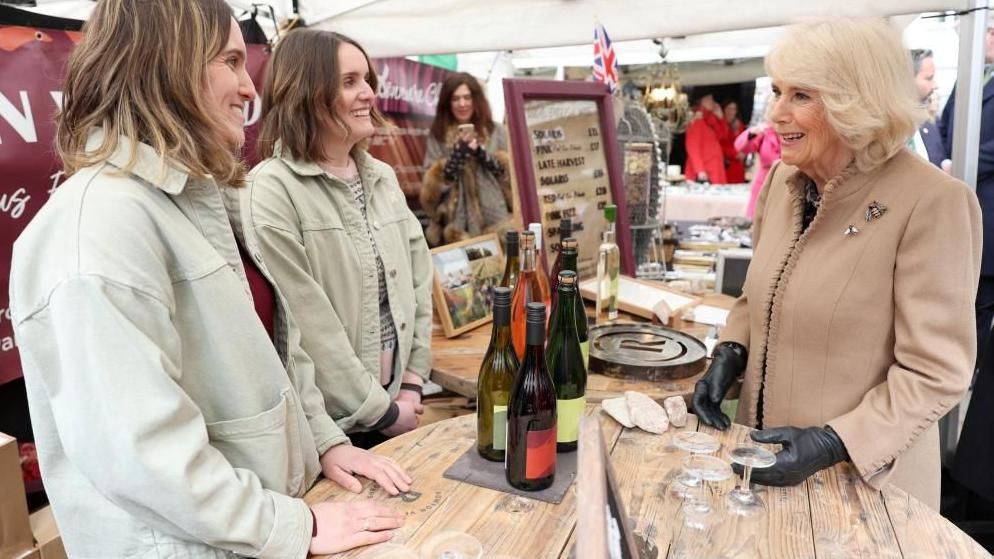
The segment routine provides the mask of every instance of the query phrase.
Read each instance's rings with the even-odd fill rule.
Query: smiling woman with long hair
[[[392,167],[371,157],[362,146],[382,120],[375,106],[377,77],[360,45],[346,36],[331,32],[305,29],[291,32],[283,39],[271,59],[265,86],[260,151],[266,158],[252,172],[242,205],[241,221],[260,241],[262,258],[287,297],[292,314],[301,326],[303,348],[315,364],[317,385],[323,392],[326,409],[357,445],[368,446],[416,427],[421,410],[421,387],[430,370],[432,264],[420,224],[408,208]]]
[[[74,557],[254,557],[303,558],[309,553],[329,553],[388,539],[404,518],[391,508],[373,502],[319,503],[309,509],[302,497],[321,472],[352,489],[361,484],[346,471],[374,477],[389,491],[407,490],[410,480],[396,464],[353,447],[325,411],[309,365],[296,342],[298,334],[262,266],[241,257],[223,200],[243,182],[244,171],[238,153],[244,141],[243,106],[257,95],[246,69],[246,47],[231,11],[223,0],[100,0],[84,28],[84,37],[69,58],[57,144],[69,178],[51,197],[15,243],[11,272],[11,312],[20,351],[44,483],[68,554]]]
[[[489,104],[480,83],[469,73],[456,73],[445,79],[441,89],[435,118],[430,131],[424,163],[425,172],[420,197],[421,205],[430,220],[425,235],[432,246],[451,243],[482,234],[514,227],[510,220],[512,205],[507,135],[503,127],[492,120]]]

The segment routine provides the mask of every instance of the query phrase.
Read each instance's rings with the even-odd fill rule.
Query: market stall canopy
[[[746,3],[736,0],[515,0],[484,2],[462,0],[298,0],[298,14],[307,25],[344,32],[356,39],[375,57],[533,48],[589,44],[592,40],[594,22],[599,21],[605,25],[614,41],[686,36],[724,31],[772,27],[816,17],[865,16],[890,16],[949,10],[967,9],[972,3],[967,0],[827,0],[804,2],[793,0],[756,0]],[[38,0],[36,11],[58,16],[84,19],[94,2],[82,0]],[[227,0],[234,8],[251,12],[255,6],[270,6],[279,20],[293,15],[293,0]]]
[[[473,2],[462,0],[377,0],[351,3],[357,6],[337,14],[329,7],[318,10],[315,2],[300,0],[301,14],[310,25],[346,32],[365,46],[373,57],[513,49],[590,44],[595,20],[603,23],[614,41],[684,36],[715,32],[777,26],[810,18],[850,16],[891,16],[936,11],[965,9],[969,3],[965,0],[840,0],[809,2],[790,0],[755,0],[745,3],[735,0],[554,0],[501,0],[497,2]],[[314,3],[314,12],[307,14],[303,8]]]

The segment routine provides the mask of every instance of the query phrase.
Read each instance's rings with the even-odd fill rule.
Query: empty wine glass
[[[673,435],[672,438],[673,445],[680,449],[688,452],[692,454],[710,454],[720,449],[721,444],[716,438],[703,432],[689,431],[682,431]]]
[[[705,433],[690,431],[676,433],[672,437],[672,444],[677,448],[693,454],[707,454],[717,451],[720,447],[720,442],[714,437]],[[686,468],[682,468],[681,470],[666,487],[666,497],[679,503],[691,498],[695,494],[701,492],[701,478]]]
[[[473,536],[463,532],[455,531],[443,531],[430,537],[421,545],[420,554],[421,559],[481,559],[483,555],[483,548],[481,542]]]
[[[729,479],[732,475],[731,465],[719,458],[701,454],[695,454],[686,458],[683,462],[683,468],[689,475],[699,478],[701,481],[697,497],[685,502],[685,508],[694,515],[710,515],[714,509],[707,494],[707,482],[717,482]]]
[[[750,484],[751,472],[753,468],[766,468],[775,464],[776,460],[775,454],[765,449],[751,445],[740,445],[731,450],[729,454],[730,460],[743,466],[744,470],[741,484],[733,490],[726,494],[725,499],[726,508],[732,514],[743,516],[759,516],[766,514],[766,506],[762,499],[751,489]]]
[[[731,477],[732,473],[729,465],[717,457],[694,453],[683,461],[683,468],[689,475],[700,479],[698,493],[683,501],[678,513],[678,522],[674,524],[674,533],[670,555],[671,559],[702,559],[711,557],[713,532],[720,518],[707,495],[709,481],[722,481]]]

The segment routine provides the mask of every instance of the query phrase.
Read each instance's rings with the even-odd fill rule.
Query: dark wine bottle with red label
[[[556,393],[552,378],[546,367],[544,347],[545,340],[546,306],[540,302],[527,303],[526,346],[524,358],[515,380],[508,405],[507,416],[507,437],[505,468],[507,481],[511,486],[524,491],[535,491],[547,488],[553,484],[556,468],[557,432]]]

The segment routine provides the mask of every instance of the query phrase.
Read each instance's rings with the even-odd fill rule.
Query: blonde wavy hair
[[[817,91],[824,105],[827,122],[854,153],[856,167],[864,172],[875,169],[897,153],[927,116],[917,97],[909,52],[902,44],[899,32],[884,21],[877,19],[841,19],[792,25],[772,48],[765,61],[766,72],[774,79],[796,87]]]
[[[228,40],[231,27],[232,11],[223,0],[99,0],[83,30],[83,37],[68,59],[63,95],[63,106],[57,117],[56,147],[67,175],[107,160],[117,148],[119,136],[148,144],[161,156],[196,176],[212,176],[221,183],[238,186],[244,182],[245,168],[238,154],[234,153],[218,131],[223,125],[205,103],[208,63],[221,53]],[[93,151],[86,151],[87,137],[96,126],[104,129],[103,143]],[[137,148],[135,144],[125,171],[134,167]]]

